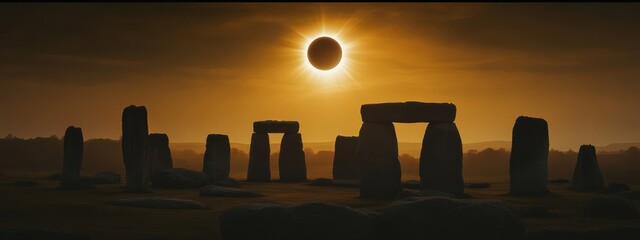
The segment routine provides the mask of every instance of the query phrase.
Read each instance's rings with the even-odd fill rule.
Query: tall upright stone
[[[600,170],[597,158],[596,151],[595,147],[591,145],[582,145],[579,151],[576,165],[573,174],[572,183],[572,187],[577,190],[584,191],[597,191],[601,189],[605,186],[603,177]]]
[[[397,139],[394,127],[392,123],[370,123],[364,122],[360,130],[357,151],[357,158],[361,166],[360,183],[360,196],[370,198],[394,198],[396,194],[402,190],[401,179],[401,172],[400,163],[398,157],[398,150]]]
[[[270,181],[271,176],[270,169],[270,151],[269,138],[268,133],[253,133],[251,139],[249,158],[249,162],[247,176],[247,181],[260,182],[265,182]]]
[[[81,128],[78,128],[73,126],[69,126],[66,130],[64,136],[63,167],[60,180],[60,189],[70,189],[75,188],[80,180],[80,172],[82,163],[83,151],[83,136]]]
[[[360,166],[357,161],[356,152],[359,138],[356,136],[337,136],[335,143],[335,149],[333,165],[333,179],[356,179],[360,178]]]
[[[145,156],[146,148],[146,141],[148,133],[147,116],[147,109],[143,106],[136,106],[132,105],[125,108],[122,117],[122,142],[123,158],[126,174],[126,191],[133,192],[146,192],[149,188],[149,164]]]
[[[305,155],[303,148],[302,138],[300,133],[285,133],[282,139],[280,147],[279,164],[280,180],[288,182],[303,181],[307,180],[306,173],[307,173],[306,168]]]
[[[146,145],[147,150],[146,154],[147,160],[150,166],[149,173],[150,178],[151,182],[158,180],[161,172],[166,171],[173,169],[173,164],[169,144],[169,140],[167,134],[157,133],[153,133],[148,135]]]
[[[547,167],[549,147],[548,123],[543,119],[521,116],[517,118],[513,129],[512,138],[512,144],[510,160],[510,193],[518,195],[536,195],[548,193],[547,184]]]
[[[208,175],[211,181],[221,180],[229,178],[230,168],[230,143],[228,135],[216,134],[211,134],[207,136],[206,145],[206,150],[204,155],[203,166],[203,172]]]
[[[422,144],[420,160],[420,171],[421,185],[422,189],[433,190],[455,194],[462,194],[464,190],[464,183],[462,173],[462,159],[463,155],[460,134],[454,122],[444,123],[431,122],[426,129]]]

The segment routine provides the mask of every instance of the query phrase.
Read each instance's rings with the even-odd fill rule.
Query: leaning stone
[[[379,234],[387,239],[521,239],[524,232],[523,224],[507,205],[502,202],[493,200],[459,200],[443,197],[427,197],[425,198],[409,198],[395,201],[382,211],[379,217]]]
[[[369,198],[394,198],[396,194],[402,190],[400,163],[398,157],[398,149],[395,129],[392,123],[368,123],[364,122],[360,130],[357,152],[357,157],[361,165],[360,197]]]
[[[163,171],[158,174],[158,178],[153,183],[153,187],[173,189],[198,188],[206,185],[209,180],[207,175],[201,172],[185,169],[179,168]]]
[[[595,146],[589,145],[582,145],[579,150],[577,162],[573,174],[573,178],[571,182],[574,189],[581,191],[597,191],[604,188],[604,181],[598,163]]]
[[[268,120],[266,121],[256,121],[253,125],[255,133],[299,133],[299,123],[296,121],[282,121]]]
[[[607,194],[614,194],[620,192],[626,191],[630,191],[631,190],[629,186],[623,183],[609,183],[608,186],[600,190],[600,193]]]
[[[640,215],[635,207],[632,202],[623,197],[610,195],[608,196],[600,196],[592,198],[589,200],[584,208],[584,214],[589,217],[599,218],[618,219],[636,219],[640,218]]]
[[[115,172],[101,172],[96,174],[93,177],[95,183],[98,184],[113,184],[120,183],[121,179],[121,175]]]
[[[79,181],[82,162],[83,150],[83,146],[84,142],[81,128],[77,128],[73,126],[69,126],[65,131],[64,142],[64,154],[63,167],[61,175],[60,188],[65,189],[69,189]]]
[[[547,122],[543,119],[520,116],[517,119],[513,129],[512,140],[512,147],[510,159],[510,193],[516,195],[535,195],[548,194],[547,183],[547,165],[549,144],[548,127]]]
[[[283,240],[306,239],[357,240],[375,239],[376,234],[375,221],[371,215],[348,207],[329,203],[319,203],[313,202],[291,207],[287,207],[271,204],[257,204],[236,206],[224,211],[220,216],[220,234],[222,239],[230,240],[259,239],[276,239]]]
[[[146,141],[148,133],[147,118],[147,109],[143,106],[138,107],[136,106],[132,105],[125,108],[122,115],[122,143],[123,161],[125,166],[126,176],[126,191],[131,192],[147,192],[149,187],[149,163],[145,157],[146,147]]]
[[[421,188],[425,189],[448,192],[455,194],[461,194],[464,190],[464,183],[462,173],[462,145],[459,133],[455,123],[430,123],[426,129],[422,144],[422,148],[420,158],[420,168]]]
[[[71,232],[54,229],[28,228],[19,227],[17,228],[8,228],[0,230],[0,239],[5,240],[30,240],[34,239],[43,240],[90,240],[91,238],[89,235],[82,233]]]
[[[302,138],[300,133],[285,133],[281,141],[279,159],[279,165],[280,181],[292,182],[307,181],[306,172],[305,154],[303,148]]]
[[[270,152],[269,137],[267,133],[253,133],[251,138],[250,153],[247,176],[247,181],[254,182],[266,182],[270,181],[271,174],[270,171]]]
[[[112,202],[115,205],[130,207],[141,208],[168,209],[207,209],[207,206],[199,202],[191,200],[174,198],[152,197],[142,197],[144,198],[139,198],[119,199]]]
[[[264,196],[258,192],[247,190],[242,190],[234,188],[225,187],[213,185],[208,185],[200,188],[199,192],[200,196],[221,197],[259,197]]]
[[[591,229],[582,229],[558,227],[544,227],[531,229],[525,232],[525,240],[605,240],[633,240],[640,239],[640,227],[636,226],[612,226],[608,227]]]
[[[157,180],[159,173],[163,171],[171,170],[173,167],[173,163],[169,146],[169,140],[167,134],[157,133],[153,133],[148,135],[146,143],[146,154],[147,160],[150,165],[149,172],[149,177],[152,182]]]
[[[456,115],[456,105],[449,103],[434,103],[412,102],[395,102],[393,103],[367,104],[361,105],[361,114],[363,122],[387,123],[390,122],[410,123],[423,122],[454,122]]]
[[[360,177],[360,167],[357,160],[356,156],[356,152],[359,138],[356,136],[351,137],[343,136],[337,136],[335,144],[335,151],[333,165],[333,179],[354,179]]]
[[[212,181],[223,180],[229,178],[230,168],[230,144],[228,135],[216,134],[211,134],[207,136],[206,145],[206,150],[204,155],[203,166],[203,172],[209,176]]]

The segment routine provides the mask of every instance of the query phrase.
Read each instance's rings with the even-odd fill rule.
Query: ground
[[[60,191],[56,189],[58,182],[45,179],[42,175],[0,178],[0,228],[23,227],[50,228],[89,234],[94,239],[147,239],[152,238],[175,239],[219,239],[219,214],[224,210],[235,205],[257,202],[272,202],[288,204],[297,204],[313,201],[321,201],[342,204],[357,208],[381,208],[392,201],[357,198],[360,191],[356,188],[312,186],[307,183],[252,183],[242,182],[242,188],[262,192],[266,197],[245,199],[241,198],[225,198],[199,197],[197,189],[170,190],[164,189],[153,189],[151,193],[134,194],[122,192],[124,184],[100,185],[95,190],[83,191]],[[583,217],[581,209],[588,198],[598,193],[580,193],[569,190],[567,184],[549,185],[553,195],[541,197],[518,197],[505,194],[508,188],[507,182],[493,182],[489,189],[465,189],[466,192],[479,199],[500,199],[517,206],[526,205],[543,205],[560,216],[553,218],[536,219],[532,218],[523,219],[526,228],[546,226],[568,226],[587,228],[617,225],[640,225],[640,220],[609,220]],[[111,201],[118,198],[161,196],[197,200],[209,206],[209,210],[167,210],[133,208],[110,205]],[[10,184],[18,180],[35,180],[39,184],[34,187],[15,187]],[[640,201],[635,201],[636,207],[640,207]],[[637,189],[638,185],[631,188]]]

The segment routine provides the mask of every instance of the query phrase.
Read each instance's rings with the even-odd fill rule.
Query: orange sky
[[[336,135],[357,135],[361,124],[360,104],[396,101],[453,102],[458,108],[457,122],[464,143],[509,139],[516,116],[525,115],[544,118],[549,122],[551,148],[577,150],[580,144],[602,145],[619,142],[640,142],[640,23],[639,4],[277,4],[162,3],[2,4],[0,10],[0,135],[12,134],[21,137],[62,135],[69,124],[83,128],[85,138],[118,138],[121,133],[120,119],[123,108],[131,104],[147,106],[150,132],[166,132],[172,142],[203,142],[209,133],[228,134],[232,142],[249,143],[253,120],[299,120],[304,142],[333,141]],[[320,74],[309,67],[303,55],[308,40],[321,35],[335,36],[345,48],[344,63],[332,74]],[[395,124],[399,141],[421,142],[426,124]]]

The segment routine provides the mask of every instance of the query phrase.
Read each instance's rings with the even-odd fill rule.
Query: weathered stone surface
[[[264,239],[293,240],[305,239],[310,240],[322,240],[326,239],[343,240],[375,239],[375,222],[371,215],[344,206],[327,203],[307,203],[292,207],[287,207],[271,204],[257,204],[237,206],[224,211],[220,216],[220,233],[222,239],[229,240]]]
[[[357,151],[357,158],[361,168],[360,193],[360,197],[377,198],[394,198],[396,194],[402,190],[400,163],[398,157],[398,149],[395,129],[392,123],[368,123],[364,122],[360,130]]]
[[[510,193],[517,195],[539,195],[548,193],[547,184],[547,167],[549,143],[548,128],[547,122],[543,119],[520,116],[517,119],[513,129],[512,138],[512,146],[510,160]]]
[[[284,121],[268,120],[266,121],[258,121],[254,122],[253,126],[255,134],[256,133],[299,133],[299,123],[296,121]]]
[[[200,188],[199,192],[200,196],[221,197],[260,197],[263,195],[255,191],[245,190],[213,185],[208,185]]]
[[[77,128],[73,126],[70,126],[66,129],[64,139],[63,164],[63,168],[61,173],[60,184],[60,189],[71,189],[75,187],[77,181],[79,181],[82,162],[83,150],[84,143],[83,136],[81,128]]]
[[[582,191],[596,191],[600,190],[605,187],[603,177],[600,170],[596,154],[596,150],[594,146],[590,145],[582,145],[579,151],[576,165],[573,173],[573,177],[571,182],[574,189]]]
[[[584,208],[584,212],[585,216],[598,218],[621,219],[636,219],[640,218],[640,215],[635,207],[631,201],[626,198],[619,196],[611,195],[606,196],[598,196],[590,199],[587,203]]]
[[[93,176],[94,182],[97,184],[113,184],[120,183],[121,179],[121,175],[117,173],[108,171],[110,172],[102,172],[98,173]]]
[[[56,229],[29,228],[28,228],[8,228],[0,230],[0,239],[5,240],[66,240],[89,240],[92,238],[88,235],[83,233],[70,232]]]
[[[609,183],[606,187],[601,190],[600,189],[600,193],[607,194],[614,194],[620,192],[626,191],[630,191],[631,190],[629,186],[627,184],[621,183]]]
[[[360,177],[360,167],[357,160],[356,156],[356,152],[358,143],[358,136],[336,136],[335,149],[333,165],[333,179],[355,179]]]
[[[270,181],[271,176],[270,167],[270,152],[269,137],[267,133],[253,133],[252,135],[250,148],[248,169],[247,176],[247,181],[258,182],[266,182]]]
[[[524,228],[520,220],[507,205],[499,201],[489,200],[459,200],[443,197],[428,197],[424,198],[411,198],[395,201],[382,211],[379,217],[380,236],[384,239],[519,239],[523,236]]]
[[[280,181],[290,182],[305,181],[307,180],[306,173],[306,166],[305,155],[303,148],[302,138],[300,133],[285,133],[281,141],[279,159],[279,165]]]
[[[361,106],[361,114],[363,122],[387,123],[390,122],[411,123],[422,122],[454,122],[456,115],[456,105],[449,103],[433,103],[413,102],[408,102],[381,103],[377,104],[365,104]]]
[[[421,188],[425,189],[448,192],[455,194],[461,194],[464,190],[464,183],[462,175],[462,145],[459,133],[455,123],[437,123],[433,122],[428,125],[423,139],[420,160],[420,168]]]
[[[149,171],[149,177],[152,182],[157,180],[160,172],[170,170],[173,168],[173,163],[169,146],[169,140],[167,134],[157,133],[153,133],[148,135],[146,142],[146,156],[147,160],[150,166]]]
[[[640,239],[640,227],[636,226],[613,226],[609,227],[592,229],[580,229],[556,227],[548,227],[529,229],[525,234],[525,240],[606,240],[633,240]]]
[[[212,181],[223,180],[229,178],[230,166],[230,143],[228,135],[216,134],[211,134],[207,136],[206,145],[206,150],[204,155],[203,166],[203,172],[209,176]]]
[[[174,198],[152,197],[141,197],[143,198],[138,198],[120,199],[113,201],[112,204],[117,205],[130,207],[143,208],[168,209],[207,209],[207,206],[199,202],[191,200]]]
[[[126,191],[133,192],[144,192],[148,191],[149,185],[149,163],[145,157],[146,147],[146,141],[148,133],[147,116],[147,109],[143,106],[138,107],[132,105],[125,108],[122,117],[122,140],[123,160],[126,172]]]
[[[165,170],[158,173],[156,181],[154,181],[152,186],[162,188],[176,189],[193,188],[197,188],[201,187],[205,185],[209,182],[208,176],[201,172],[189,170],[188,169],[176,168],[177,169]]]

